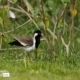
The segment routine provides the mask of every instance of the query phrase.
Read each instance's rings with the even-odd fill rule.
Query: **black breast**
[[[40,36],[36,36],[35,39],[36,39],[36,43],[35,44],[37,49],[40,43]]]

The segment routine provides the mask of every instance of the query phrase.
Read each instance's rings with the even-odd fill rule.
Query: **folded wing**
[[[22,37],[18,36],[14,36],[13,35],[14,41],[9,43],[10,45],[23,46],[29,46],[33,45],[33,41],[32,37]]]

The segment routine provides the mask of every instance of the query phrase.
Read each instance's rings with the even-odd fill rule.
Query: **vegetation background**
[[[0,76],[0,80],[23,80],[21,79],[28,80],[79,80],[80,78],[80,36],[79,31],[80,33],[80,1],[78,0],[0,0]],[[30,56],[26,55],[27,60],[25,62],[24,57],[24,51],[16,47],[12,47],[9,45],[8,44],[11,40],[12,42],[12,34],[24,35],[24,36],[28,35],[32,35],[35,29],[39,29],[43,32],[44,36],[39,47],[39,49],[30,53]],[[3,78],[1,74],[4,72],[8,72],[10,73],[10,77],[8,78]],[[26,66],[25,68],[25,64],[26,62]]]

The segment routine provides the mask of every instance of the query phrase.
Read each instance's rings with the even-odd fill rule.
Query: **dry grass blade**
[[[69,40],[68,44],[66,44],[62,36],[61,35],[61,40],[66,49],[67,57],[69,56],[69,50],[70,42]]]

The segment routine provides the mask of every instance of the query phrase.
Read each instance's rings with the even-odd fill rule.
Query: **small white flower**
[[[11,11],[9,11],[9,17],[15,19],[16,18],[15,14]]]

